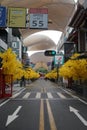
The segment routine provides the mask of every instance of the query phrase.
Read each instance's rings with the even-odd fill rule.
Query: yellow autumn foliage
[[[31,68],[27,68],[25,71],[24,77],[27,79],[35,79],[40,77],[40,75]]]
[[[74,59],[78,57],[79,56],[81,55],[78,53],[74,53],[71,57],[71,59]]]
[[[3,74],[8,75],[8,76],[7,75],[5,81],[10,83],[11,80],[9,78],[10,76],[9,75],[12,75],[13,76],[13,80],[21,79],[24,75],[25,79],[39,78],[41,76],[37,73],[31,68],[24,69],[22,64],[18,59],[17,61],[16,55],[13,51],[12,53],[12,49],[10,48],[8,49],[3,53],[0,53],[0,57],[2,58],[2,66]]]
[[[8,49],[3,53],[0,53],[0,57],[2,58],[2,64],[3,74],[7,75],[5,74],[9,75],[13,75],[13,80],[20,79],[22,77],[23,73],[22,66],[21,62],[17,60],[16,55],[13,51],[12,53],[12,49],[10,48]]]
[[[74,80],[78,80],[78,79],[82,80],[86,80],[87,78],[87,60],[85,59],[77,59],[75,60],[69,60],[61,67],[60,67],[59,71],[59,75],[65,78],[65,79],[72,78]],[[71,59],[73,59],[72,57]]]
[[[56,68],[46,74],[45,77],[45,78],[52,79],[57,79],[58,74],[57,73],[57,69]]]

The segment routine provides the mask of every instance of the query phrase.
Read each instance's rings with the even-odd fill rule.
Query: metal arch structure
[[[42,35],[35,33],[33,33],[37,35],[32,36],[31,35],[25,39],[23,41],[24,45],[27,46],[29,51],[43,50],[47,49],[56,48],[56,44],[55,43],[52,39],[47,36],[40,34]],[[55,31],[54,34],[55,36]],[[42,31],[41,30],[41,32],[42,32]]]
[[[1,6],[12,7],[22,7],[30,9],[31,8],[48,8],[48,30],[54,30],[64,32],[65,29],[68,24],[69,21],[71,17],[72,16],[75,9],[75,4],[74,0],[0,0],[0,4]],[[55,44],[53,40],[52,42],[52,39],[46,37],[48,36],[38,35],[33,35],[31,39],[31,34],[35,34],[34,33],[42,31],[43,30],[37,29],[32,29],[26,28],[24,29],[19,29],[22,36],[24,45],[28,47],[30,49],[31,47],[31,50],[42,50],[44,47],[44,49],[49,48],[49,49],[54,46],[55,48]],[[36,39],[37,41],[37,42],[35,41]],[[30,42],[31,40],[32,42],[32,43]]]

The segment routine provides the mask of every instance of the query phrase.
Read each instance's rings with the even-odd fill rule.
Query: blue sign
[[[6,27],[6,7],[4,7],[0,6],[0,27]]]

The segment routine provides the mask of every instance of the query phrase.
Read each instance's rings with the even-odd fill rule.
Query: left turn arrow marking
[[[13,114],[8,116],[7,120],[6,125],[7,126],[16,119],[19,115],[16,114],[20,111],[20,110],[22,107],[23,106],[18,106],[18,107]]]

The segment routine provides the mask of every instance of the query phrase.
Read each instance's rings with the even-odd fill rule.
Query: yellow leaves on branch
[[[22,66],[21,62],[16,59],[16,55],[13,51],[12,53],[12,49],[10,47],[9,49],[4,52],[5,53],[0,53],[0,57],[2,58],[2,64],[3,74],[9,74],[13,75],[13,78],[16,79],[21,77],[20,71],[21,73],[22,71]],[[18,76],[17,77],[17,75],[18,75]]]
[[[71,58],[72,59],[74,59],[78,57],[79,56],[81,55],[78,53],[76,53],[72,55]]]
[[[73,69],[72,65],[75,64],[73,62],[75,61],[69,60],[69,61],[65,63],[62,67],[60,67],[59,71],[59,75],[65,78],[65,79],[70,78],[73,76],[73,72],[72,74]]]
[[[25,71],[24,77],[27,79],[35,79],[40,77],[40,75],[31,68],[27,68]]]
[[[56,68],[54,69],[45,75],[45,78],[52,79],[57,79],[58,74],[57,73],[57,69]]]
[[[74,80],[78,80],[78,79],[82,80],[86,80],[87,78],[87,60],[85,59],[75,59],[81,54],[76,53],[71,57],[70,61],[69,59],[66,63],[63,63],[65,64],[61,66],[58,70],[58,74],[57,73],[57,69],[55,69],[45,75],[46,78],[52,79],[56,79],[58,75],[60,76],[66,78],[64,79],[72,78]]]
[[[16,55],[13,51],[12,53],[12,49],[10,47],[8,50],[3,53],[0,53],[0,57],[2,58],[2,64],[3,74],[13,75],[13,80],[20,79],[21,79],[22,75],[23,76],[27,79],[35,78],[39,78],[40,75],[33,70],[34,69],[28,68],[27,70],[23,69],[23,67],[22,63],[18,60],[17,61]]]
[[[76,60],[68,60],[59,70],[59,75],[65,78],[66,79],[71,78],[71,77],[75,80],[81,79],[82,80],[86,80],[87,78],[87,60],[85,59],[78,59]],[[71,59],[73,59],[72,57]]]

